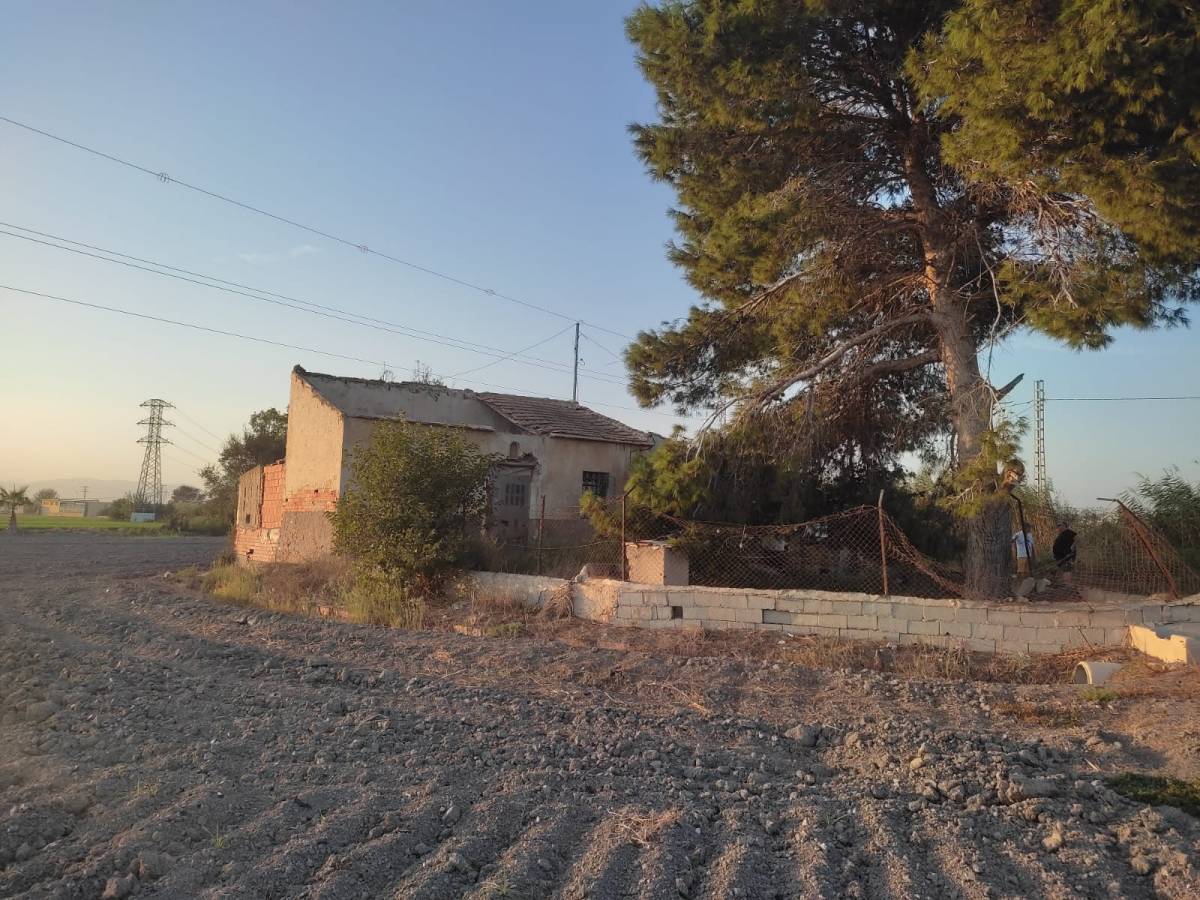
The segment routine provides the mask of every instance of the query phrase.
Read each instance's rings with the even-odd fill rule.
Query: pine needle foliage
[[[1080,350],[1105,347],[1115,327],[1181,324],[1184,305],[1196,299],[1200,241],[1200,81],[1196,80],[1200,12],[1179,0],[1134,4],[1097,0],[667,0],[639,8],[626,23],[641,69],[658,94],[658,121],[632,126],[635,147],[652,175],[675,190],[677,239],[668,252],[704,299],[682,320],[640,334],[625,356],[639,401],[762,421],[802,441],[809,419],[791,412],[814,403],[838,409],[873,400],[869,388],[882,384],[900,410],[920,409],[956,436],[954,460],[969,481],[967,581],[982,595],[1006,591],[1007,557],[991,546],[1006,530],[1007,504],[987,497],[997,481],[995,450],[1009,438],[991,433],[995,392],[979,354],[1020,329],[1038,330]]]

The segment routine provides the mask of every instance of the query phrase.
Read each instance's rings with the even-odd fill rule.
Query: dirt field
[[[680,656],[578,647],[537,637],[479,639],[436,631],[394,632],[222,605],[173,585],[162,573],[211,558],[223,544],[207,539],[143,539],[82,535],[0,537],[0,896],[107,897],[879,897],[1200,897],[1200,826],[1182,812],[1130,803],[1103,786],[1102,776],[1134,768],[1195,776],[1200,726],[1192,683],[1177,679],[1136,699],[1084,705],[1073,688],[908,680],[873,672],[832,672],[731,657]],[[1046,718],[1011,715],[1024,704],[1049,711]]]

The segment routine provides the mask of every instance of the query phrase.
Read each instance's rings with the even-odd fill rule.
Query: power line
[[[218,441],[224,441],[225,439],[206,428],[177,406],[175,410],[176,414],[188,420],[190,423]]]
[[[1145,401],[1191,401],[1200,400],[1200,395],[1181,395],[1177,396],[1105,397],[1073,397],[1045,398],[1043,402],[1114,402]]]
[[[561,363],[537,358],[518,358],[523,351],[513,352],[370,317],[339,308],[320,304],[144,259],[1,221],[0,226],[17,229],[40,237],[75,245],[71,247],[0,229],[0,234],[83,256],[174,279],[250,299],[368,328],[402,335],[413,339],[487,356],[496,357],[498,361],[512,359],[523,364],[564,374],[571,371]],[[623,384],[622,380],[606,374],[589,375],[584,377],[616,384]],[[115,259],[75,248],[84,247],[122,259]],[[147,266],[155,266],[171,271],[161,271]]]
[[[147,314],[2,284],[0,289],[6,290],[32,297],[58,302],[85,308],[94,309],[223,336],[236,338],[263,344],[365,364],[379,368],[391,368],[387,361],[372,360],[273,340]],[[624,409],[677,419],[675,415],[652,410],[643,410],[595,400],[594,405]],[[474,383],[512,391],[519,389],[504,385],[470,380]]]
[[[176,443],[173,443],[174,448],[191,456],[206,466],[212,464],[212,460],[190,450]]]
[[[274,340],[227,331],[210,327],[98,304],[0,284],[0,288],[29,296],[95,309],[214,334],[242,339],[283,348],[301,351],[373,366],[387,368],[389,363],[291,344]]]
[[[513,357],[521,355],[558,337],[574,327],[573,324],[545,338],[503,357],[473,368],[467,369],[449,376],[451,380],[473,372],[477,372],[513,358]]]
[[[175,433],[182,435],[200,446],[214,453],[219,453],[220,451],[186,431],[177,425],[175,425]]]
[[[583,339],[593,344],[611,356],[615,362],[623,362],[623,357],[610,349],[603,344],[590,337],[586,332],[580,332]],[[610,366],[611,363],[605,364]]]
[[[1,121],[153,177],[164,183],[173,184],[280,222],[357,250],[365,254],[370,254],[478,292],[560,318],[575,322],[576,317],[514,297],[452,275],[370,248],[367,244],[354,241],[221,194],[203,187],[174,178],[164,171],[155,171],[141,165],[1,115]],[[628,335],[591,323],[584,323],[595,329],[629,339]]]

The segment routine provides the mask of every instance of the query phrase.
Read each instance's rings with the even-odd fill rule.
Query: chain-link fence
[[[574,577],[587,565],[591,577],[625,578],[628,573],[625,543],[662,542],[688,559],[688,583],[699,586],[771,589],[805,589],[928,597],[961,597],[967,594],[961,560],[935,560],[919,551],[881,505],[857,507],[835,514],[794,524],[749,525],[696,521],[657,513],[616,499],[595,504],[586,514],[578,508],[550,511],[532,522],[527,540],[503,542],[484,540],[478,566],[494,571]],[[1081,599],[1084,587],[1140,595],[1160,593],[1179,597],[1200,590],[1200,578],[1163,536],[1119,502],[1111,514],[1088,513],[1086,519],[1067,521],[1075,533],[1073,557],[1056,561],[1052,551],[1064,517],[1043,505],[1013,502],[1013,545],[1024,523],[1033,537],[1030,565],[1022,565],[1012,547],[1014,585],[1032,578],[1028,591],[1041,599]]]

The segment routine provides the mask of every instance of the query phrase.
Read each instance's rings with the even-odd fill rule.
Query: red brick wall
[[[261,512],[261,520],[262,528],[266,529],[279,528],[282,523],[284,481],[285,473],[285,464],[281,462],[264,467],[263,490],[263,496]]]
[[[337,499],[337,490],[317,490],[303,490],[283,499],[283,510],[299,512],[320,511],[329,511],[335,508]]]
[[[260,513],[261,528],[239,525],[235,533],[235,551],[240,561],[275,562],[279,555],[280,541],[286,513],[307,514],[328,512],[336,506],[337,490],[305,490],[285,498],[285,462],[263,467],[262,499]],[[306,531],[303,535],[297,534],[297,538],[309,538],[306,544],[304,540],[289,542],[297,545],[292,555],[299,554],[296,560],[328,551],[328,535],[324,533],[315,538],[307,534],[312,528],[300,529],[302,515],[289,523],[290,529]]]
[[[243,561],[264,562],[275,562],[280,532],[278,528],[252,528],[240,527],[236,530],[234,545],[238,559]]]

